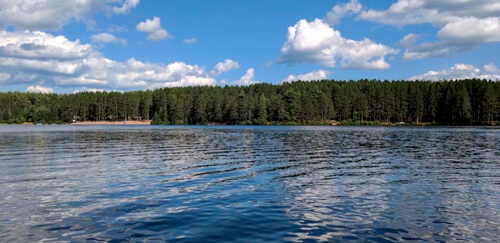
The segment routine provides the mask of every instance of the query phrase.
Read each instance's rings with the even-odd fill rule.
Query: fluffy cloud
[[[237,85],[244,86],[259,83],[259,81],[257,81],[254,79],[255,71],[253,68],[249,68],[246,72],[246,74],[242,76],[239,80],[236,80],[231,83],[233,85]]]
[[[35,60],[60,59],[69,60],[82,58],[88,56],[93,51],[91,45],[85,44],[80,44],[80,40],[70,41],[63,36],[53,36],[44,32],[35,31],[35,32],[26,31],[22,32],[16,32],[0,31],[0,57],[4,58],[31,58]]]
[[[356,0],[350,0],[348,3],[335,5],[327,14],[324,21],[332,26],[335,25],[339,23],[341,18],[350,15],[354,13],[360,13],[362,9],[362,5]]]
[[[169,35],[167,31],[161,27],[161,21],[159,17],[155,16],[151,21],[151,19],[147,19],[147,20],[136,25],[136,29],[139,31],[149,33],[147,39],[153,41],[159,41],[164,39],[168,37]]]
[[[125,45],[126,44],[126,40],[119,38],[111,34],[107,33],[103,32],[105,33],[101,33],[91,36],[91,40],[94,42],[99,43],[120,43]]]
[[[198,40],[195,38],[189,38],[191,39],[187,39],[183,40],[183,43],[189,45],[195,44],[194,43]]]
[[[95,14],[99,12],[112,12],[118,14],[128,12],[140,2],[137,0],[133,1],[127,0],[124,2],[121,0],[32,0],[28,1],[0,1],[0,28],[8,26],[14,26],[21,29],[50,30],[56,30],[67,24],[71,20],[81,21],[91,23]]]
[[[430,57],[440,57],[452,55],[456,53],[470,50],[482,44],[494,42],[500,42],[500,3],[496,0],[484,0],[480,1],[474,0],[445,0],[441,1],[425,0],[399,0],[390,6],[387,10],[381,11],[371,9],[363,12],[359,15],[360,19],[368,20],[399,27],[418,24],[430,24],[440,30],[436,33],[440,41],[434,42],[425,42],[420,44],[407,46],[404,56],[405,59],[418,59]]]
[[[362,19],[375,21],[381,23],[400,27],[408,25],[429,23],[436,27],[440,28],[454,21],[460,20],[462,18],[473,17],[477,18],[498,17],[500,14],[500,3],[496,0],[483,0],[479,1],[475,0],[443,0],[439,1],[429,0],[399,0],[390,6],[388,10],[380,11],[370,9],[361,13],[359,17]]]
[[[445,25],[438,33],[438,37],[439,37],[449,43],[456,43],[475,44],[479,44],[491,42],[500,42],[500,17],[491,17],[480,19],[473,17],[469,17],[467,18],[461,18],[451,22]]]
[[[278,60],[279,63],[291,64],[309,62],[307,63],[319,64],[328,67],[335,67],[337,60],[340,60],[340,65],[342,69],[386,69],[391,66],[385,61],[385,56],[398,53],[398,51],[390,47],[372,41],[366,38],[360,41],[352,40],[344,38],[339,31],[332,28],[322,20],[317,19],[312,22],[308,22],[305,20],[301,20],[295,25],[288,28],[287,40],[281,50],[281,55]]]
[[[410,80],[432,80],[436,81],[441,80],[455,80],[472,78],[476,78],[490,80],[500,80],[500,70],[492,63],[484,66],[484,70],[482,70],[473,65],[461,64],[455,64],[453,67],[439,71],[430,71],[424,74],[411,77]]]
[[[37,93],[45,93],[45,94],[49,93],[53,93],[53,89],[51,88],[41,86],[37,85],[35,86],[29,86],[26,90],[26,92]]]
[[[216,64],[212,71],[209,73],[213,76],[217,76],[224,72],[227,72],[231,70],[236,69],[240,67],[239,63],[235,61],[230,59],[226,59],[224,62],[220,62]]]
[[[285,79],[281,81],[284,82],[292,82],[301,80],[302,81],[306,81],[323,80],[327,78],[327,77],[330,73],[329,71],[321,70],[315,70],[317,71],[310,72],[308,73],[295,76],[296,75],[290,75]]]
[[[38,84],[42,83],[46,86],[53,87],[86,87],[90,89],[123,90],[178,86],[216,85],[216,82],[204,68],[197,65],[191,65],[181,62],[176,62],[165,65],[138,61],[132,58],[125,62],[114,61],[105,57],[89,44],[81,44],[78,40],[72,41],[62,36],[56,36],[43,32],[13,32],[1,31],[0,36],[0,81],[5,84]]]
[[[119,14],[130,13],[131,9],[135,8],[139,4],[140,0],[125,0],[122,5],[121,7],[114,6],[112,9],[113,12],[117,14]]]

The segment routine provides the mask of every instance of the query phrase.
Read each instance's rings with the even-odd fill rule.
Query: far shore
[[[92,121],[76,122],[70,124],[72,125],[150,125],[152,121],[148,120],[130,120],[128,121]]]
[[[397,123],[379,122],[358,122],[340,121],[342,122],[334,121],[331,121],[319,124],[310,123],[312,124],[282,123],[270,123],[258,125],[255,124],[254,126],[320,126],[381,126],[385,127],[392,126],[398,126],[403,127],[407,126],[412,127],[464,127],[472,128],[476,127],[481,128],[493,128],[498,129],[500,126],[500,122],[496,122],[489,125],[449,125],[426,123],[422,123],[414,124],[401,122]],[[126,125],[135,126],[141,126],[152,125],[152,120],[130,120],[126,121],[76,121],[72,123],[39,123],[25,122],[16,125],[64,125],[87,126],[128,126]],[[215,123],[209,123],[207,124],[198,124],[198,125],[221,126],[248,125],[253,125],[251,124],[237,124]],[[153,124],[156,125],[189,125],[187,124]],[[0,125],[15,125],[15,123],[0,123]]]

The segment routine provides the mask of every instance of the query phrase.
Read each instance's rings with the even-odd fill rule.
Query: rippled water
[[[471,128],[321,127],[181,127],[132,127],[18,126],[0,126],[0,242],[57,241],[163,241],[231,242],[280,241],[410,241],[470,241],[483,242],[496,241],[500,233],[500,130]]]

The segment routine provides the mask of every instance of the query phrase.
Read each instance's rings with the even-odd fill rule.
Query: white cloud
[[[438,32],[438,37],[443,40],[449,43],[479,44],[493,42],[500,42],[500,17],[491,17],[480,19],[473,17],[467,17],[458,19],[447,24]]]
[[[190,86],[215,86],[216,84],[216,80],[212,78],[207,77],[187,76],[183,76],[181,80],[172,82],[167,82],[162,86],[167,87]]]
[[[183,43],[189,45],[195,44],[194,43],[198,40],[195,38],[189,38],[191,39],[187,39],[183,40]]]
[[[147,39],[153,41],[159,41],[169,37],[169,35],[167,31],[161,27],[161,21],[159,17],[155,16],[151,21],[151,19],[147,19],[147,20],[136,25],[136,29],[139,31],[149,33]]]
[[[216,82],[204,68],[197,65],[191,65],[181,62],[176,62],[166,65],[139,61],[132,58],[125,62],[120,62],[106,58],[90,44],[81,44],[78,40],[72,41],[63,36],[56,36],[43,32],[13,32],[1,31],[0,36],[0,76],[3,84],[19,84],[24,83],[33,85],[42,83],[54,87],[86,87],[90,89],[123,90],[153,88],[171,86],[184,86],[215,85]]]
[[[155,41],[159,41],[164,39],[168,37],[169,34],[168,33],[165,29],[160,29],[151,33],[147,38],[148,40]]]
[[[352,40],[342,37],[341,33],[327,25],[324,21],[317,19],[311,23],[305,20],[301,20],[295,25],[288,28],[287,40],[281,50],[281,55],[278,60],[279,63],[292,64],[308,62],[314,64],[319,64],[328,67],[335,67],[337,60],[340,60],[340,66],[344,69],[386,69],[391,66],[385,61],[385,56],[398,53],[398,51],[390,47],[372,41],[366,38],[360,41]]]
[[[120,7],[114,6],[112,9],[113,12],[117,14],[121,14],[130,13],[131,9],[135,8],[139,4],[140,0],[126,0],[122,3],[124,4]]]
[[[479,1],[475,0],[445,0],[441,1],[427,0],[399,0],[386,10],[380,11],[371,9],[363,12],[358,16],[361,19],[378,22],[383,24],[401,27],[408,25],[425,24],[430,24],[439,30],[437,34],[439,41],[430,43],[426,42],[416,45],[414,41],[411,46],[406,46],[404,59],[418,59],[430,57],[440,57],[449,56],[459,52],[463,52],[471,50],[480,45],[493,42],[500,42],[500,2],[497,0],[483,0]]]
[[[10,78],[11,76],[10,74],[4,73],[0,73],[0,82],[2,82]]]
[[[37,72],[55,75],[74,75],[83,70],[84,66],[79,60],[66,61],[50,60],[45,60],[27,59],[7,57],[0,57],[0,67],[7,69],[16,70],[23,70],[33,72]]]
[[[408,25],[429,23],[436,27],[440,28],[451,22],[458,20],[465,17],[487,18],[488,17],[498,17],[500,13],[500,3],[496,0],[443,0],[439,1],[431,0],[399,0],[390,6],[387,10],[381,11],[370,9],[361,13],[359,17],[361,19],[370,20],[389,25],[402,27]]]
[[[49,93],[53,93],[53,89],[48,87],[45,87],[37,85],[35,86],[29,86],[26,90],[26,92],[37,93],[43,93],[47,94]]]
[[[63,36],[53,36],[44,32],[37,31],[33,32],[28,31],[20,32],[16,32],[0,31],[0,57],[23,58],[32,58],[36,60],[59,59],[64,59],[69,60],[82,58],[88,56],[93,51],[91,45],[87,44],[80,44],[80,40],[70,41]]]
[[[84,22],[90,24],[94,23],[93,19],[96,14],[100,12],[108,12],[121,13],[118,11],[114,11],[114,9],[129,9],[123,13],[130,11],[129,4],[135,2],[127,0],[122,6],[122,0],[28,0],[22,1],[0,1],[0,29],[9,26],[14,26],[20,29],[43,30],[57,30],[73,20]],[[121,5],[121,7],[116,7]]]
[[[402,39],[400,40],[399,45],[399,46],[403,48],[407,48],[413,46],[413,45],[420,37],[420,36],[416,34],[411,33],[407,35]]]
[[[476,78],[490,80],[500,80],[500,70],[492,63],[484,66],[484,70],[482,70],[473,65],[463,64],[456,64],[452,67],[448,69],[444,69],[440,71],[430,71],[424,74],[411,77],[410,80],[431,80],[435,81],[442,80],[456,80],[463,79]]]
[[[453,54],[470,50],[474,47],[473,46],[463,45],[455,45],[440,41],[436,42],[425,42],[415,46],[410,47],[405,50],[403,57],[406,60],[417,59],[421,59],[431,57],[446,57]]]
[[[213,76],[217,76],[224,72],[227,72],[231,70],[239,68],[240,66],[238,62],[230,59],[226,59],[224,62],[220,62],[216,64],[212,71],[210,71],[210,74]]]
[[[311,81],[322,80],[326,79],[330,72],[325,70],[317,70],[308,73],[295,76],[296,75],[290,75],[285,79],[281,81],[284,82],[292,82],[301,80],[302,81]]]
[[[484,65],[484,68],[485,72],[492,74],[500,74],[500,70],[495,64],[491,63],[490,64]]]
[[[356,0],[350,0],[348,3],[340,4],[335,5],[327,14],[325,18],[325,22],[332,26],[337,24],[339,23],[341,18],[348,16],[354,13],[360,13],[362,9],[362,5]]]
[[[136,29],[139,31],[144,32],[153,32],[161,28],[161,21],[159,17],[155,16],[151,21],[151,19],[147,19],[147,20],[136,25]]]
[[[255,71],[253,68],[249,68],[246,72],[246,74],[242,76],[239,80],[236,80],[231,83],[233,85],[247,86],[248,85],[259,83],[259,81],[257,81],[254,79]]]
[[[124,45],[126,44],[126,40],[119,38],[111,34],[107,33],[103,32],[105,33],[101,33],[91,36],[91,40],[94,42],[99,43],[120,43]]]

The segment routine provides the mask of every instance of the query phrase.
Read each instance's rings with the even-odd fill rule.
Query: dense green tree
[[[450,125],[487,124],[497,124],[500,119],[500,82],[475,79],[457,81],[442,81],[438,82],[424,81],[413,82],[407,81],[379,81],[375,80],[339,81],[294,82],[277,85],[269,84],[257,84],[249,86],[195,87],[166,88],[154,90],[124,92],[83,92],[71,94],[45,94],[14,92],[0,92],[0,122],[5,123],[39,122],[44,123],[56,123],[78,121],[104,121],[147,120],[152,119],[154,124],[321,124],[330,123],[334,120],[343,121],[347,124],[364,124],[368,122],[397,123],[402,122]]]

